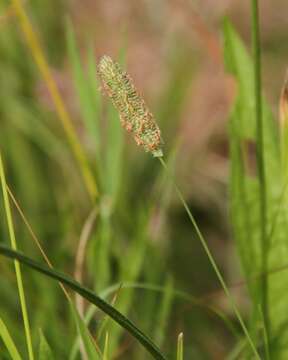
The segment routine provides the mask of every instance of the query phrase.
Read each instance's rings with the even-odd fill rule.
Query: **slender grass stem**
[[[33,350],[31,333],[28,314],[27,309],[25,296],[24,287],[22,279],[22,275],[20,265],[18,261],[14,260],[14,263],[20,303],[23,318],[27,347],[28,352],[29,360],[34,360],[34,355]],[[5,211],[8,227],[11,244],[12,249],[17,250],[17,246],[13,222],[10,205],[9,199],[7,191],[7,187],[4,169],[1,152],[0,155],[0,171],[1,185],[3,194]]]
[[[268,254],[269,248],[267,232],[267,214],[266,191],[265,161],[264,156],[264,143],[263,122],[262,99],[261,88],[262,90],[261,67],[261,54],[260,37],[259,14],[258,0],[251,0],[251,18],[252,40],[254,59],[254,80],[255,102],[256,135],[257,149],[257,165],[260,189],[260,201],[259,205],[261,228],[261,251],[262,273],[266,275],[268,266]],[[268,283],[267,276],[263,276],[261,280],[261,294],[262,298],[261,304],[265,328],[269,344],[269,337],[270,332],[269,319],[268,292]]]
[[[91,170],[84,152],[77,136],[76,132],[69,114],[64,103],[58,88],[50,70],[36,33],[34,30],[29,18],[26,13],[23,5],[23,1],[19,0],[11,0],[18,18],[19,18],[22,32],[29,47],[31,52],[50,93],[60,120],[75,158],[82,173],[85,185],[93,203],[98,195],[98,190],[96,182]]]
[[[245,335],[247,339],[256,358],[260,360],[261,359],[254,344],[252,339],[241,315],[234,300],[216,263],[204,237],[198,226],[196,221],[189,208],[178,186],[174,180],[172,176],[171,176],[176,192],[191,222],[200,241],[209,260],[224,291],[238,320]],[[160,162],[169,176],[169,171],[167,166],[165,162],[162,157],[158,157]]]

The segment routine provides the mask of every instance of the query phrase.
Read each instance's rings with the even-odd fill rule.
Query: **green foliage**
[[[24,256],[19,252],[6,247],[7,246],[0,245],[0,253],[9,258],[16,260],[22,264],[27,266],[40,273],[55,280],[57,280],[82,296],[91,303],[95,305],[112,318],[116,322],[125,329],[147,349],[155,359],[165,359],[165,358],[155,344],[140,330],[130,321],[118,311],[90,290],[84,287],[66,275],[48,267],[36,262],[28,257]],[[89,343],[89,352],[91,349]],[[81,336],[82,334],[82,328],[81,330]]]
[[[85,303],[83,320],[73,302],[69,304],[54,283],[43,281],[36,272],[25,271],[25,290],[33,340],[41,327],[37,356],[40,360],[66,358],[77,360],[81,358],[110,359],[114,357],[142,360],[147,358],[145,346],[159,358],[163,358],[154,342],[171,358],[183,359],[183,335],[179,334],[177,346],[174,340],[181,329],[185,334],[185,355],[189,358],[211,359],[221,346],[220,356],[227,353],[227,359],[253,358],[251,348],[255,343],[262,359],[287,359],[288,338],[286,309],[288,278],[285,271],[276,271],[287,266],[287,247],[288,213],[285,205],[288,199],[287,167],[280,161],[288,157],[279,145],[277,124],[265,99],[263,99],[263,153],[255,152],[260,133],[254,113],[260,108],[255,99],[255,84],[253,63],[242,41],[228,21],[224,23],[225,60],[229,73],[235,78],[237,97],[231,113],[229,131],[231,170],[229,195],[232,229],[251,301],[251,310],[243,307],[244,322],[235,302],[230,298],[238,319],[217,300],[217,296],[202,299],[203,291],[217,291],[217,281],[203,255],[197,241],[191,240],[191,227],[175,197],[174,182],[161,171],[158,163],[127,141],[116,111],[102,96],[96,66],[98,55],[110,48],[110,39],[97,22],[92,24],[96,34],[85,43],[79,35],[88,29],[78,29],[77,17],[64,23],[63,15],[70,11],[64,0],[35,0],[24,3],[48,60],[53,78],[59,87],[75,131],[76,139],[95,176],[99,193],[92,209],[83,185],[83,180],[74,162],[52,101],[33,61],[32,50],[26,47],[19,20],[6,0],[1,3],[0,62],[0,116],[1,122],[0,143],[7,170],[8,183],[53,264],[67,273],[75,273],[74,257],[83,250],[82,278],[92,291],[64,276],[45,268],[45,273],[64,281],[101,308]],[[202,77],[202,66],[197,68],[202,55],[191,49],[190,35],[187,41],[181,32],[165,37],[161,51],[158,82],[147,96],[165,139],[165,153],[168,157],[169,173],[178,180],[182,175],[182,158],[176,157],[173,148],[178,139],[179,122],[190,101],[191,82]],[[13,271],[7,261],[0,261],[1,315],[6,323],[0,319],[0,358],[21,360],[21,354],[26,354],[24,330],[19,318],[19,306]],[[19,246],[31,258],[39,255],[17,211],[13,207],[12,214]],[[214,233],[206,223],[206,218],[211,217],[210,204],[197,205],[192,195],[188,203],[182,198],[186,211],[204,224],[203,234],[212,234],[210,246],[214,245]],[[79,250],[79,236],[90,210],[96,211],[96,219],[87,237],[87,247]],[[214,260],[203,236],[204,249],[212,258],[212,263],[222,284],[226,285],[224,257]],[[269,323],[263,310],[263,256],[268,260],[267,292]],[[141,54],[142,42],[135,47],[122,46],[117,57],[124,69],[127,55]],[[259,182],[257,164],[262,155],[264,160],[266,191]],[[1,238],[8,239],[3,206],[0,202]],[[151,77],[149,68],[140,56],[135,64]],[[261,217],[259,204],[265,199],[267,207],[265,223]],[[204,27],[196,21],[201,36],[211,45]],[[134,39],[128,31],[122,44]],[[267,244],[263,246],[263,228],[267,234]],[[280,141],[288,144],[287,130]],[[239,330],[239,318],[246,335]],[[164,10],[164,2],[158,2],[159,9]],[[144,22],[136,22],[142,32]],[[250,321],[247,332],[245,316]],[[139,347],[136,339],[144,344],[144,348]],[[155,16],[155,30],[159,25]],[[144,332],[134,326],[135,321]],[[196,114],[189,114],[192,121]],[[224,286],[226,294],[231,290]],[[143,32],[144,47],[146,39]]]
[[[237,87],[237,99],[231,115],[230,128],[230,143],[231,171],[230,186],[231,214],[235,239],[238,247],[252,300],[253,308],[251,319],[251,325],[260,348],[265,346],[265,331],[263,331],[263,315],[259,310],[262,294],[261,287],[262,257],[263,253],[261,237],[261,220],[259,208],[260,196],[261,191],[255,167],[256,135],[254,86],[252,62],[242,42],[230,23],[226,20],[224,25],[225,57],[228,69],[236,79]],[[265,167],[267,212],[266,225],[268,236],[268,243],[265,251],[268,258],[268,270],[283,265],[287,262],[286,253],[286,242],[285,235],[287,227],[287,214],[284,207],[283,178],[281,173],[279,144],[276,123],[265,100],[263,98],[263,134],[264,140],[263,155]],[[288,278],[284,272],[268,278],[268,306],[271,337],[268,345],[272,358],[283,359],[287,356],[286,348],[288,333],[285,329],[286,320],[283,316],[285,304],[285,290],[288,284]]]

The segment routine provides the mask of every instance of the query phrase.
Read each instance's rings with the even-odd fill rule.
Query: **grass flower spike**
[[[121,125],[129,132],[133,134],[137,145],[142,146],[146,152],[151,152],[154,157],[162,157],[163,153],[161,147],[162,143],[160,130],[153,116],[147,107],[144,101],[137,91],[129,75],[121,69],[120,65],[107,56],[103,56],[98,65],[98,72],[101,78],[105,92],[111,99],[120,116]]]

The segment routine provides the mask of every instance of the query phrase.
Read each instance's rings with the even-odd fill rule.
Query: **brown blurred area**
[[[249,3],[238,0],[207,0],[203,1],[183,0],[124,0],[86,0],[78,1],[74,0],[67,3],[67,16],[71,18],[85,63],[86,46],[88,41],[92,42],[95,49],[95,61],[105,53],[117,59],[123,46],[126,52],[127,69],[161,126],[165,143],[166,154],[177,143],[179,147],[176,164],[177,178],[188,199],[205,211],[210,205],[214,211],[226,213],[227,203],[226,199],[229,170],[229,149],[227,133],[229,114],[237,91],[234,81],[225,71],[222,49],[221,23],[224,17],[228,15],[249,49],[250,43],[250,12]],[[270,103],[277,120],[279,97],[287,64],[288,52],[287,32],[288,18],[284,10],[286,0],[260,1],[262,55],[263,63],[263,82],[265,95]],[[73,115],[77,120],[77,99],[72,84],[69,60],[66,59],[61,71],[55,71],[55,76]],[[45,90],[41,89],[42,98],[46,101]]]
[[[186,191],[197,201],[201,202],[209,200],[219,202],[216,189],[227,182],[228,169],[227,156],[228,151],[226,126],[230,108],[236,92],[233,81],[225,74],[222,55],[221,22],[224,16],[229,16],[244,39],[249,46],[249,4],[243,1],[227,0],[186,1],[182,0],[143,0],[135,1],[131,0],[121,1],[117,0],[103,1],[84,0],[71,2],[69,10],[80,42],[84,46],[86,39],[92,39],[96,50],[95,58],[107,53],[116,58],[123,45],[127,51],[127,67],[136,84],[145,97],[153,112],[157,114],[159,106],[167,87],[171,87],[171,67],[184,67],[190,80],[185,85],[181,79],[176,79],[175,86],[179,83],[186,87],[181,100],[181,107],[176,111],[177,118],[167,119],[172,129],[176,129],[181,145],[179,170]],[[280,9],[285,7],[285,0],[267,1],[261,1],[261,24],[262,30],[264,90],[277,115],[278,98],[286,66],[286,55],[288,48],[284,43],[286,30],[288,26],[288,17]],[[167,120],[161,119],[163,123]]]

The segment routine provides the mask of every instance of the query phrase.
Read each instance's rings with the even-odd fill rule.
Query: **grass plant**
[[[125,69],[129,36],[123,39],[117,62],[105,55],[96,61],[94,43],[90,40],[83,46],[79,45],[77,25],[59,12],[64,29],[58,39],[48,44],[42,41],[53,27],[51,19],[44,12],[53,5],[14,0],[1,6],[0,64],[3,70],[3,91],[0,101],[3,124],[1,134],[0,175],[4,202],[0,205],[2,238],[10,237],[11,247],[0,243],[0,286],[3,291],[0,304],[0,358],[18,360],[26,358],[45,360],[64,358],[72,360],[113,359],[171,359],[210,358],[217,351],[227,359],[286,359],[288,338],[286,308],[288,303],[287,248],[288,213],[286,208],[287,194],[287,136],[288,100],[286,79],[280,99],[280,123],[276,121],[263,91],[259,0],[251,0],[251,55],[229,19],[225,17],[222,28],[225,66],[237,89],[229,120],[229,223],[244,280],[233,285],[228,282],[222,260],[214,250],[212,237],[198,213],[200,208],[186,197],[180,175],[176,172],[179,140],[175,138],[177,123],[186,102],[188,91],[196,73],[196,65],[189,60],[190,46],[171,38],[171,48],[167,55],[170,75],[153,115]],[[70,73],[75,94],[72,106],[62,94],[48,60],[51,44],[65,56],[66,50],[55,46],[60,36],[67,45],[67,59],[64,68]],[[39,77],[30,58],[26,58],[27,48],[37,65],[52,102],[53,110],[48,111],[34,94]],[[220,45],[193,11],[201,41],[208,41],[211,54],[217,48],[217,65],[221,62]],[[22,328],[14,315],[18,310],[11,271],[3,256],[14,260],[21,312],[24,322],[25,346]],[[246,288],[249,306],[244,306],[235,291]],[[203,295],[197,289],[199,279],[211,288],[211,294]],[[131,135],[141,151],[136,151],[126,138],[122,127]],[[25,266],[31,269],[25,273],[25,292],[29,301],[26,305],[22,275]],[[60,120],[67,139],[63,137],[54,118]],[[47,277],[60,283],[61,290],[51,282],[46,282]],[[39,255],[38,250],[47,264],[34,260]],[[47,29],[41,28],[41,19],[47,19]],[[77,170],[71,161],[69,150],[76,160]],[[21,240],[21,252],[17,248],[16,237]],[[5,176],[3,158],[7,167],[8,181]],[[15,206],[15,214],[10,207],[10,200]],[[104,94],[112,101],[105,101]],[[15,21],[20,31],[16,32]]]

